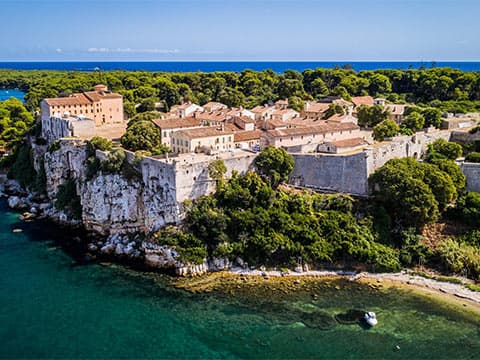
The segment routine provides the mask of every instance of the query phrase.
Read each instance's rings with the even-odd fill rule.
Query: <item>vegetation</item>
[[[396,135],[400,132],[400,128],[396,122],[392,120],[388,119],[387,119],[378,124],[373,127],[373,136],[376,141],[382,141],[386,138],[392,137]]]
[[[63,210],[73,218],[76,219],[80,219],[82,212],[82,208],[79,195],[77,193],[75,180],[68,180],[63,184],[59,186],[56,196],[55,207],[58,210]]]
[[[382,106],[378,105],[370,106],[362,105],[357,109],[358,124],[362,126],[369,127],[373,127],[379,124],[388,119],[389,115],[389,111]]]
[[[480,163],[480,152],[472,152],[468,154],[465,159],[466,162]]]
[[[13,150],[16,146],[21,144],[26,134],[34,126],[34,118],[31,112],[27,110],[20,100],[13,98],[0,102],[0,147],[9,150]]]
[[[287,180],[289,175],[292,171],[294,166],[294,158],[282,148],[276,148],[268,145],[255,159],[255,167],[262,178],[275,188],[282,182]]]
[[[416,104],[423,108],[434,108],[444,112],[463,113],[480,110],[479,72],[463,72],[448,68],[361,71],[356,72],[347,67],[331,69],[311,69],[301,72],[287,70],[281,75],[270,70],[260,71],[245,70],[241,72],[188,73],[108,71],[100,73],[86,72],[34,71],[0,70],[0,88],[18,88],[26,92],[26,106],[30,111],[38,109],[41,99],[48,97],[65,96],[73,92],[89,90],[97,83],[104,83],[112,90],[123,94],[125,101],[125,112],[130,118],[137,112],[153,110],[156,103],[162,104],[164,111],[183,101],[190,101],[203,104],[209,101],[220,101],[232,106],[252,107],[269,101],[288,98],[291,105],[300,110],[305,100],[318,99],[327,96],[341,96],[348,100],[350,97],[363,95],[382,96],[393,102],[406,102]],[[438,115],[422,112],[426,126],[438,124]],[[134,105],[140,105],[136,110]],[[372,127],[382,121],[377,121]]]
[[[169,151],[168,147],[167,147],[161,143],[160,131],[153,123],[143,120],[135,122],[133,125],[128,127],[126,132],[121,139],[122,146],[128,150],[134,151],[145,150],[157,155],[162,154]]]
[[[451,160],[455,160],[461,156],[463,151],[461,145],[453,142],[449,142],[441,138],[434,141],[433,143],[429,145],[427,155],[427,160],[431,161],[435,158],[441,158]]]
[[[445,210],[447,206],[455,201],[457,196],[457,190],[450,176],[433,164],[421,163],[412,158],[390,160],[370,177],[370,181],[376,202],[387,210],[391,218],[398,222],[402,226],[413,226],[419,228],[438,219],[441,212]]]

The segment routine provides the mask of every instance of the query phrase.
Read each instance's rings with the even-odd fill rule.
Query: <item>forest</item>
[[[136,113],[155,110],[167,111],[174,105],[182,102],[191,101],[202,105],[209,101],[218,101],[234,107],[242,106],[248,108],[280,99],[288,98],[291,107],[298,110],[302,108],[305,101],[319,99],[326,96],[340,96],[348,100],[352,96],[370,95],[376,97],[383,97],[393,103],[409,103],[424,107],[433,107],[445,112],[462,113],[480,111],[480,72],[466,72],[449,68],[431,68],[425,69],[356,71],[346,68],[325,69],[319,68],[300,72],[288,70],[280,74],[269,70],[259,71],[245,70],[241,72],[215,72],[211,73],[195,72],[187,73],[165,72],[122,71],[92,72],[62,71],[40,71],[0,70],[0,88],[12,89],[17,88],[26,92],[26,105],[29,110],[37,110],[41,100],[47,97],[66,96],[70,93],[91,90],[95,84],[104,83],[113,91],[124,94],[125,110],[128,117],[133,117]]]

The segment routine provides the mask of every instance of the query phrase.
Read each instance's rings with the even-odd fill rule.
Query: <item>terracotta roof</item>
[[[196,118],[205,121],[215,121],[220,122],[225,120],[227,116],[227,111],[223,110],[217,110],[219,111],[207,112],[195,112],[194,115]]]
[[[219,102],[215,102],[211,101],[212,102],[208,102],[202,106],[202,107],[206,109],[213,108],[224,109],[228,108],[228,106],[224,104]]]
[[[338,148],[342,148],[342,147],[346,148],[351,147],[366,145],[368,144],[364,139],[360,138],[354,138],[350,139],[342,140],[330,142],[327,142],[334,145]]]
[[[361,105],[367,105],[372,106],[374,105],[374,101],[373,97],[369,96],[360,96],[356,97],[352,97],[351,100],[353,104],[357,107]]]
[[[157,119],[151,121],[158,127],[163,130],[167,129],[171,129],[193,127],[199,127],[201,126],[201,122],[200,120],[193,117],[187,117],[185,118],[179,118]]]
[[[201,127],[192,129],[176,131],[173,136],[179,135],[187,137],[192,139],[195,138],[199,138],[212,137],[226,135],[233,135],[234,132],[226,129],[223,131],[218,127]]]
[[[92,101],[82,93],[77,93],[79,94],[73,94],[67,97],[53,98],[47,98],[43,100],[49,105],[52,106],[80,105],[88,105],[92,103],[94,101]]]
[[[250,112],[257,114],[262,114],[269,110],[273,110],[273,108],[265,105],[260,105],[255,107],[249,110],[252,111]]]
[[[300,114],[298,112],[292,109],[284,109],[282,110],[276,110],[270,115],[281,115],[291,113],[296,115]]]
[[[322,113],[327,111],[330,105],[331,104],[325,103],[309,103],[308,106],[305,107],[305,112]]]
[[[267,133],[275,137],[288,137],[293,136],[315,134],[319,134],[331,132],[335,132],[351,130],[356,130],[360,127],[352,123],[327,123],[306,127],[299,127],[282,129],[268,130]]]
[[[239,120],[245,123],[255,123],[255,120],[247,116],[235,116],[233,117],[234,121],[237,120]]]
[[[260,138],[260,137],[263,132],[264,131],[259,130],[254,130],[252,131],[239,131],[234,133],[234,142],[238,142],[261,139]]]
[[[94,102],[98,102],[103,99],[119,99],[124,97],[119,94],[115,93],[100,91],[90,91],[88,92],[78,93],[74,93],[67,97],[52,98],[48,98],[44,99],[46,103],[52,106],[79,105],[88,105]]]

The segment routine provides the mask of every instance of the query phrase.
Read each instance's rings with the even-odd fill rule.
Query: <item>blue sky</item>
[[[0,0],[1,23],[0,60],[53,60],[57,61],[80,60],[309,60],[317,61],[394,60],[403,61],[480,60],[480,26],[477,21],[480,11],[480,0],[255,0],[149,0],[64,0],[60,1],[36,0]]]

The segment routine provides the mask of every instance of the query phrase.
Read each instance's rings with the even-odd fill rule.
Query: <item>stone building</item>
[[[188,153],[199,152],[222,151],[228,150],[234,148],[234,131],[226,129],[224,126],[218,127],[213,126],[209,127],[204,127],[185,130],[181,130],[171,133],[171,147],[174,153]]]
[[[158,119],[152,120],[153,124],[159,128],[161,136],[161,140],[162,144],[172,148],[171,138],[173,133],[180,130],[185,129],[191,129],[203,126],[200,120],[192,117],[187,117],[185,118],[178,118]]]
[[[357,138],[361,137],[360,132],[360,128],[356,125],[352,123],[332,123],[326,122],[314,126],[279,129],[265,131],[262,135],[260,141],[260,146],[263,148],[267,146],[283,147],[287,149],[294,148],[298,151],[302,151],[302,147],[312,147],[309,151],[314,151],[317,145],[326,141],[336,141]]]
[[[48,121],[51,117],[60,118],[67,118],[71,117],[88,118],[94,121],[96,126],[101,126],[105,124],[110,124],[119,123],[124,121],[123,103],[123,96],[108,90],[107,86],[99,84],[95,86],[93,91],[72,94],[68,97],[52,98],[47,98],[41,101],[40,105],[41,109],[41,116],[42,124]]]

